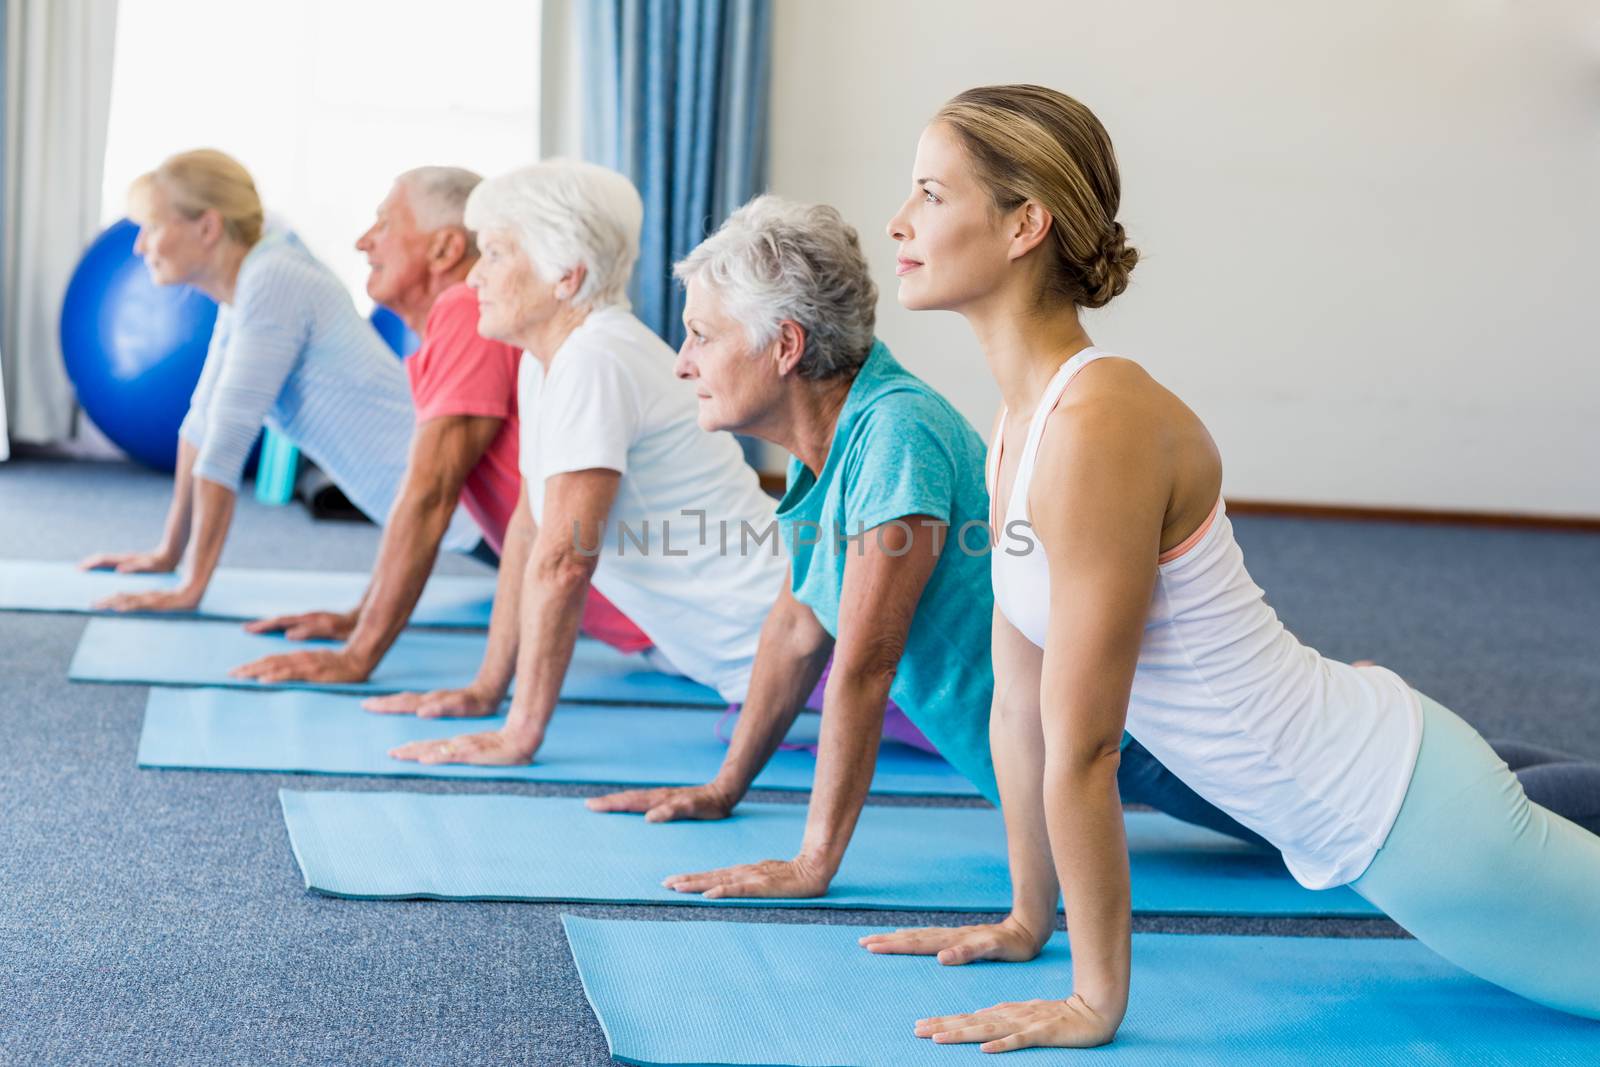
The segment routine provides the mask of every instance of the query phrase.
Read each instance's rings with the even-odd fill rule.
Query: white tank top
[[[1390,830],[1409,784],[1421,738],[1421,713],[1415,693],[1386,668],[1359,669],[1321,657],[1287,632],[1247,573],[1220,498],[1206,524],[1160,559],[1127,711],[1127,731],[1196,792],[1280,848],[1295,879],[1313,890],[1348,883],[1363,873]],[[1043,648],[1049,614],[1049,563],[1028,522],[1027,502],[1037,449],[1050,414],[1078,370],[1109,353],[1090,347],[1066,362],[1045,389],[1029,427],[991,566],[996,606],[1027,639]],[[994,498],[1004,445],[1003,418],[989,455],[988,484]]]

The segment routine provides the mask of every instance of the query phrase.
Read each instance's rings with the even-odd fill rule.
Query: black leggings
[[[1590,761],[1525,743],[1503,739],[1488,742],[1518,778],[1530,800],[1600,836],[1600,762]],[[1268,842],[1199,795],[1161,763],[1135,740],[1123,750],[1118,782],[1122,801],[1147,805],[1188,823],[1202,826],[1250,843],[1266,846]]]

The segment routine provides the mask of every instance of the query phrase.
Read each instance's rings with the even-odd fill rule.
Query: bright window
[[[460,165],[489,176],[536,159],[539,143],[539,0],[373,0],[120,0],[103,203],[106,222],[123,215],[127,184],[174,152],[200,147],[215,147],[236,156],[253,174],[270,218],[288,225],[343,279],[363,311],[371,305],[364,293],[365,264],[353,246],[398,172],[425,164]]]

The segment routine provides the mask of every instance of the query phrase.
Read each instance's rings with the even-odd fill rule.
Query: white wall
[[[1124,182],[1123,220],[1143,256],[1128,294],[1087,320],[1096,341],[1141,361],[1206,419],[1225,456],[1227,493],[1241,499],[1600,516],[1600,5],[1579,0],[1407,0],[1145,2],[780,0],[775,6],[771,189],[836,205],[860,229],[881,290],[880,333],[904,361],[951,397],[986,436],[998,399],[966,325],[944,313],[907,313],[894,301],[893,248],[882,227],[906,193],[915,141],[926,118],[949,96],[974,84],[1033,80],[1073,94],[1096,110],[1117,144]]]

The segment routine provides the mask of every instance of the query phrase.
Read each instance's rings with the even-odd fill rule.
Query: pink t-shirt
[[[462,282],[440,294],[429,312],[419,349],[404,360],[418,423],[447,416],[476,416],[503,419],[502,426],[464,483],[461,500],[496,553],[500,553],[520,493],[518,394],[518,368],[522,352],[511,346],[484,338],[477,333],[478,303],[475,291]],[[592,586],[581,623],[584,632],[629,653],[652,647],[652,641]]]

